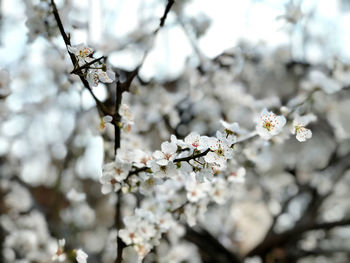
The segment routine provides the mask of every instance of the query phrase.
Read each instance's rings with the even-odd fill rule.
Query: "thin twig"
[[[188,162],[191,160],[194,160],[198,158],[203,157],[210,151],[210,148],[209,148],[204,151],[200,153],[196,154],[193,154],[189,156],[175,159],[173,161],[174,163],[178,163],[183,161]],[[252,132],[243,138],[242,138],[238,140],[233,144],[231,146],[232,148],[235,144],[244,142],[249,140],[258,135],[257,134],[254,130],[254,132]],[[146,166],[139,168],[129,172],[128,177],[132,175],[137,174],[140,172],[144,172],[148,170],[150,168]]]
[[[72,71],[71,70],[71,74],[75,74],[79,73],[82,69],[88,68],[91,65],[101,60],[106,58],[105,56],[101,56],[101,57],[95,59],[90,62],[87,63],[82,66],[81,66],[77,68]]]
[[[160,24],[159,26],[160,28],[164,26],[168,13],[169,13],[172,6],[175,2],[174,0],[168,0],[164,13],[160,20]]]
[[[61,20],[55,3],[54,0],[51,0],[51,4],[53,13],[54,16],[61,35],[65,43],[68,52],[68,46],[72,45],[71,44],[70,40],[65,31]],[[97,99],[87,81],[81,76],[79,76],[80,79],[84,86],[89,92],[93,98],[96,104],[98,109],[101,116],[107,115],[111,115],[111,114],[103,104],[102,102]],[[77,65],[77,60],[74,54],[71,54],[69,51],[68,53],[70,56],[72,63],[74,67]],[[81,72],[76,72],[79,73]]]

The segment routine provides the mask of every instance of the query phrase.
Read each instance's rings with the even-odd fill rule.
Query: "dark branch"
[[[51,0],[51,5],[53,10],[53,14],[55,18],[57,24],[61,35],[65,43],[66,47],[71,44],[70,40],[65,31],[61,20],[56,6],[54,0]],[[94,94],[87,81],[81,76],[79,76],[81,81],[86,89],[87,89],[93,98],[101,115],[110,115],[110,113],[103,104],[104,103],[100,102]],[[78,64],[75,55],[68,52],[70,56],[73,66],[79,65]],[[82,72],[78,71],[77,71],[78,74]]]
[[[169,13],[172,6],[175,2],[174,0],[168,0],[164,13],[160,20],[160,24],[159,26],[160,28],[164,26],[168,13]]]
[[[103,56],[102,57],[94,59],[93,61],[87,63],[82,66],[77,68],[72,71],[71,70],[71,74],[77,74],[77,73],[82,71],[80,70],[87,68],[97,62],[101,60],[107,58]]]
[[[176,163],[184,161],[187,162],[191,160],[205,156],[210,150],[209,147],[208,149],[203,152],[202,152],[198,154],[191,155],[187,157],[180,158],[174,159],[174,163],[175,161]]]
[[[237,256],[227,249],[213,236],[207,231],[202,228],[200,232],[188,227],[187,227],[185,239],[195,244],[199,249],[200,254],[204,263],[237,263],[242,262]]]
[[[183,161],[187,162],[191,160],[194,160],[201,157],[205,156],[210,150],[210,148],[209,148],[204,151],[200,153],[191,155],[187,157],[179,158],[173,160],[173,162],[178,163]],[[240,143],[246,141],[253,138],[257,135],[255,132],[254,132],[243,138],[238,140],[233,144],[231,146],[232,148],[235,144]],[[146,166],[144,167],[138,168],[134,170],[129,172],[128,177],[134,174],[138,174],[140,172],[146,171],[150,168]]]
[[[318,193],[318,190],[306,184],[305,188],[311,196],[311,200],[300,219],[296,222],[295,226],[291,229],[282,233],[276,234],[271,231],[269,231],[265,237],[252,251],[247,254],[250,256],[254,256],[258,255],[263,258],[275,248],[282,247],[288,244],[295,244],[302,236],[306,232],[312,230],[328,230],[334,227],[350,225],[350,219],[327,223],[317,223],[316,220],[318,216],[320,208],[325,200],[333,193],[334,186],[329,192],[322,195]],[[345,156],[334,158],[327,168],[323,171],[330,174],[333,174],[333,183],[337,183],[345,173],[346,170],[350,168],[350,161],[349,163],[350,154],[345,155]],[[298,191],[300,193],[305,191]]]
[[[122,82],[119,79],[116,84],[116,92],[115,109],[115,113],[113,117],[113,122],[115,133],[115,142],[114,147],[115,155],[117,155],[117,151],[120,147],[121,139],[121,130],[120,125],[121,117],[119,113],[120,106],[122,102],[122,98],[123,92],[130,90],[130,87],[133,80],[136,77],[143,62],[139,65],[134,71],[133,70],[127,78],[126,81]],[[122,200],[122,194],[120,190],[117,194],[118,199],[116,204],[115,219],[115,226],[117,230],[120,230],[122,226],[121,204]],[[125,245],[121,238],[118,235],[117,240],[117,249],[118,253],[115,262],[120,263],[122,262],[122,250],[124,249]]]

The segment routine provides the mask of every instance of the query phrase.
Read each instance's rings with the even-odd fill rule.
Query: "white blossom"
[[[226,132],[227,136],[231,135],[232,136],[237,136],[241,133],[239,125],[237,122],[231,123],[229,123],[223,120],[220,120],[220,122],[225,129],[225,134]]]
[[[176,157],[176,153],[177,149],[178,148],[176,144],[172,142],[163,142],[161,146],[161,151],[158,151],[160,150],[154,152],[153,156],[156,160],[156,163],[163,166],[167,165],[169,161],[173,161]]]
[[[260,117],[256,126],[256,130],[257,132],[263,139],[268,140],[273,136],[276,135],[281,132],[282,129],[286,123],[286,120],[284,116],[278,116],[272,112],[268,112],[266,108],[264,108],[260,114]]]
[[[117,157],[115,161],[105,164],[103,168],[102,175],[100,178],[100,182],[102,183],[102,193],[107,194],[113,191],[117,191],[121,188],[121,184],[127,177],[131,168],[131,164],[127,162],[125,162]]]
[[[165,178],[174,176],[177,172],[175,165],[171,162],[167,162],[169,163],[165,165],[159,165],[158,162],[153,162],[152,166],[151,164],[151,169],[153,173],[155,178]]]
[[[52,258],[52,261],[61,262],[65,262],[66,258],[66,254],[64,253],[65,239],[60,239],[59,241],[58,239],[58,243],[57,247],[58,246],[57,250],[55,254]]]
[[[207,196],[207,192],[208,192],[210,188],[208,182],[205,182],[201,183],[196,180],[194,173],[192,173],[190,177],[188,179],[185,186],[187,193],[187,199],[191,202],[197,202],[201,199]]]
[[[67,197],[68,199],[73,202],[77,202],[76,203],[84,201],[86,198],[86,194],[82,192],[78,192],[73,188],[68,192]]]
[[[79,63],[83,62],[81,63],[84,63],[80,65],[86,64],[85,63],[87,58],[92,55],[93,51],[94,53],[93,49],[86,46],[82,43],[74,46],[67,46],[69,52],[75,55],[78,59]]]
[[[291,129],[292,134],[296,134],[296,138],[299,142],[303,142],[312,137],[312,133],[310,129],[305,128],[305,122],[298,120],[297,119],[293,121],[293,125],[292,130]]]
[[[129,106],[125,104],[121,104],[119,109],[119,113],[121,117],[122,117],[121,122],[123,129],[125,132],[129,132],[131,129],[131,127],[134,123],[134,118],[132,113],[130,110]]]
[[[82,249],[78,249],[77,251],[76,249],[76,259],[78,263],[86,263],[87,261],[88,256]]]
[[[231,147],[231,143],[224,139],[222,140],[215,138],[210,138],[210,140],[208,140],[208,146],[210,150],[206,155],[205,154],[204,160],[209,163],[214,163],[218,165],[219,166],[224,167],[227,160],[227,159],[231,159],[233,156],[233,150]]]
[[[113,117],[109,115],[104,116],[103,118],[101,118],[99,126],[99,130],[102,131],[104,131],[105,130],[107,125],[110,124],[110,126],[113,119]]]
[[[185,146],[185,147],[189,147],[190,149],[194,149],[200,151],[205,150],[209,147],[207,147],[206,138],[201,136],[197,133],[195,132],[191,132],[190,134],[186,136],[184,140]]]
[[[229,182],[238,183],[243,183],[245,181],[246,169],[243,167],[241,167],[237,169],[237,171],[230,172],[227,179],[228,179]]]
[[[90,69],[87,71],[86,78],[90,86],[94,87],[98,86],[99,81],[103,82],[104,83],[111,83],[115,80],[115,76],[114,72],[109,69],[108,68],[105,72],[103,69],[99,69],[93,68],[95,69]],[[99,64],[95,65],[98,66],[98,65]]]

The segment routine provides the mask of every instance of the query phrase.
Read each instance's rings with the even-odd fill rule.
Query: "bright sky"
[[[207,32],[199,41],[198,45],[203,54],[209,57],[216,56],[226,49],[235,46],[240,39],[248,40],[256,44],[263,42],[272,47],[288,43],[289,37],[283,29],[283,21],[275,18],[284,13],[284,5],[289,1],[275,0],[244,0],[192,0],[186,5],[185,14],[191,17],[199,17],[208,16],[212,21],[211,26]],[[99,1],[91,0],[87,1],[76,0],[72,2],[82,10],[73,14],[75,21],[84,22],[90,16],[89,30],[90,34],[84,30],[76,30],[73,35],[73,39],[76,43],[85,42],[95,44],[104,42],[103,33],[112,34],[121,38],[139,27],[143,18],[152,17],[159,17],[163,14],[165,1],[153,0],[103,0]],[[141,73],[146,79],[156,76],[160,78],[169,77],[175,77],[182,73],[183,67],[188,57],[193,57],[193,51],[190,43],[181,26],[176,24],[176,16],[170,12],[167,21],[167,26],[158,35],[153,50],[149,55]],[[313,31],[316,36],[323,35],[333,35],[328,48],[345,58],[350,59],[350,52],[348,48],[350,44],[350,17],[350,13],[340,13],[340,0],[304,0],[302,5],[303,11],[307,12],[314,9],[317,22],[313,26]],[[5,67],[17,61],[23,53],[23,47],[25,43],[24,6],[20,0],[2,0],[2,9],[5,17],[11,17],[17,25],[15,31],[11,25],[5,26],[0,51],[0,67]],[[112,53],[111,60],[114,65],[132,69],[139,63],[142,53],[131,46],[123,52]],[[317,61],[324,51],[311,46],[309,50],[310,59]],[[58,4],[63,1],[57,0]]]

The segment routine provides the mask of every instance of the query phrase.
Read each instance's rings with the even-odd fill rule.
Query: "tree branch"
[[[68,51],[67,45],[71,45],[70,40],[65,31],[61,20],[55,3],[54,0],[51,0],[52,11],[62,37],[65,43],[67,50]],[[93,98],[96,104],[100,114],[100,116],[109,115],[111,115],[109,111],[107,109],[103,104],[102,102],[97,99],[89,85],[89,83],[81,76],[79,76],[80,79],[84,86],[89,92]],[[70,56],[72,63],[74,67],[77,65],[77,60],[74,54],[71,54],[69,51],[68,53]],[[81,70],[77,71],[78,75],[82,72],[80,71]]]
[[[237,256],[227,249],[214,237],[207,231],[203,229],[199,232],[187,226],[186,232],[185,239],[195,244],[199,249],[202,259],[204,263],[238,263],[242,262]]]
[[[71,74],[79,74],[77,73],[81,72],[81,70],[87,68],[91,65],[101,60],[106,58],[105,56],[101,56],[101,57],[95,59],[90,62],[87,63],[82,66],[78,67],[71,71]]]
[[[168,0],[164,13],[160,20],[160,24],[159,26],[160,28],[164,26],[168,13],[169,13],[172,6],[175,2],[174,0]]]
[[[271,251],[275,248],[282,247],[289,243],[294,243],[299,240],[302,235],[307,231],[320,229],[327,230],[339,226],[350,225],[350,219],[327,223],[315,223],[319,210],[325,199],[333,193],[333,189],[321,196],[316,189],[306,184],[306,190],[308,190],[311,195],[311,200],[304,213],[299,220],[298,220],[293,228],[282,233],[276,234],[269,230],[265,237],[252,251],[248,253],[248,256],[254,256],[258,255],[263,258]],[[349,157],[350,159],[350,152],[347,155],[333,159],[326,170],[323,170],[327,173],[334,174],[333,181],[335,184],[340,180],[345,173],[346,170],[350,168]]]

